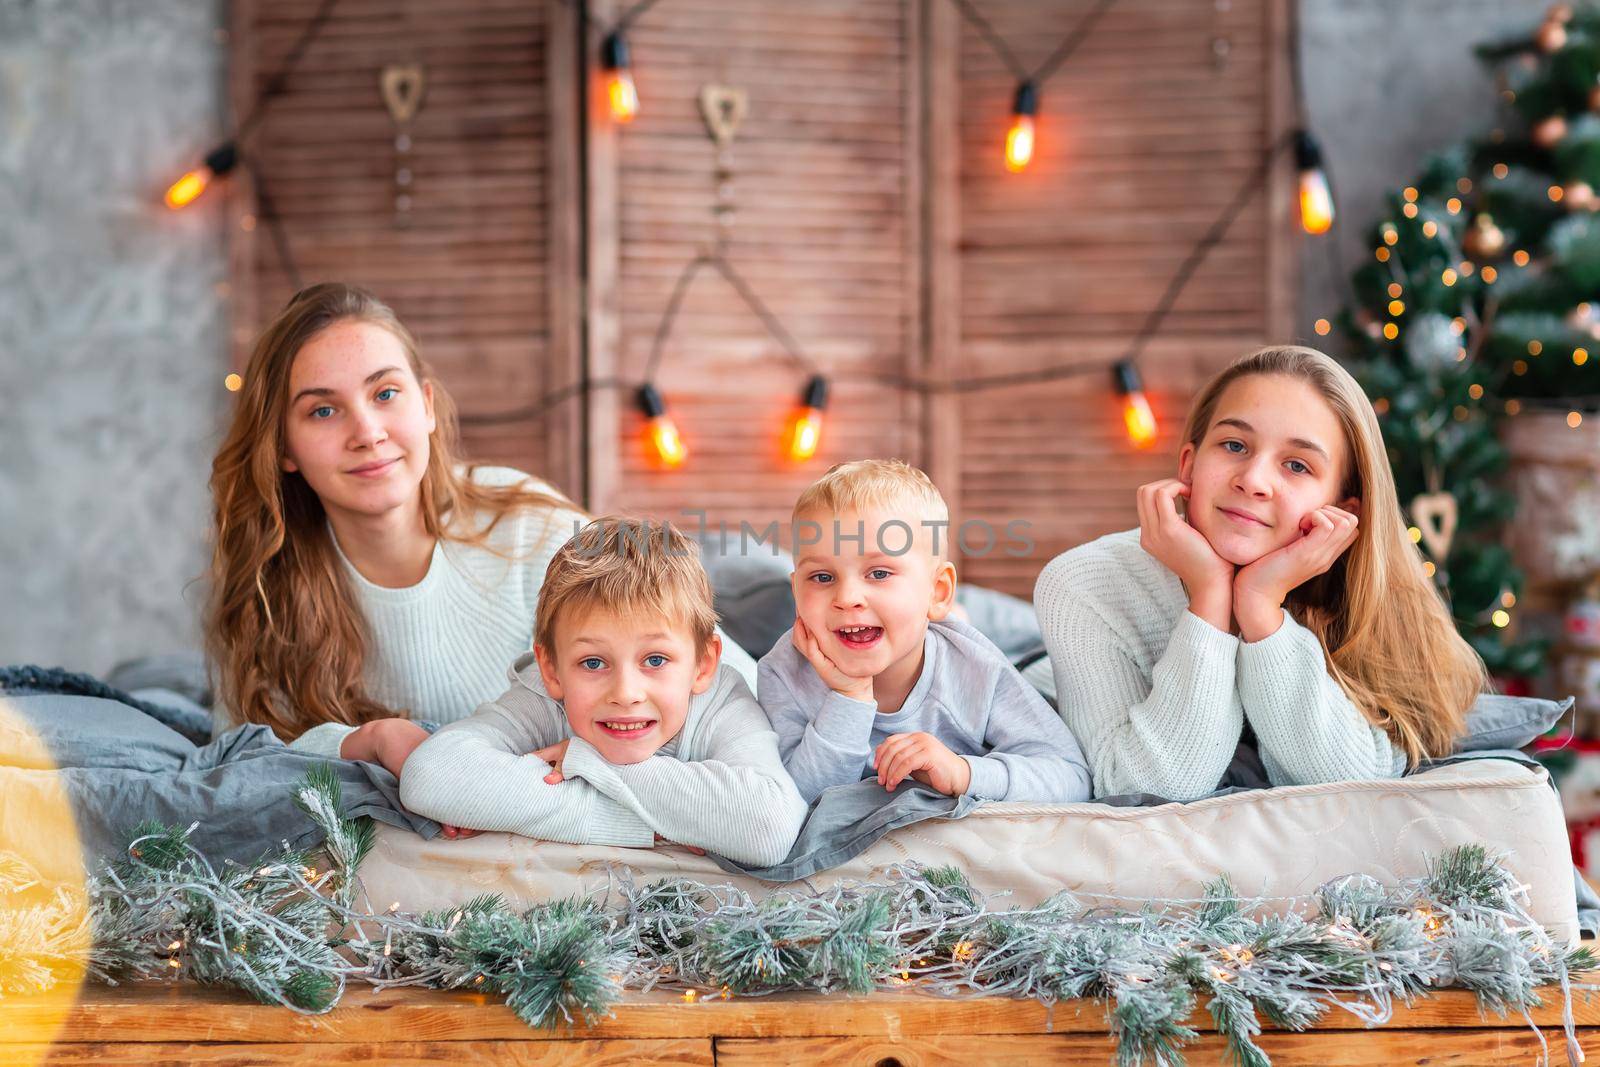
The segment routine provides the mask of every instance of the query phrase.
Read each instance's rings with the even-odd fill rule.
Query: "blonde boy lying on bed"
[[[551,841],[645,847],[661,839],[720,854],[743,864],[763,867],[786,858],[808,810],[780,759],[776,734],[742,678],[721,660],[710,584],[693,542],[666,523],[602,517],[583,528],[552,558],[537,604],[535,648],[512,664],[509,691],[423,741],[402,767],[400,797],[409,809],[453,827],[506,831]]]

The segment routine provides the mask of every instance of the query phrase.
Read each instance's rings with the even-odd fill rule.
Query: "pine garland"
[[[1471,990],[1486,1011],[1523,1013],[1542,1003],[1541,987],[1559,984],[1565,1004],[1568,1055],[1575,1060],[1569,975],[1596,965],[1587,948],[1567,953],[1526,912],[1524,887],[1481,846],[1456,847],[1433,860],[1426,876],[1390,888],[1361,875],[1323,885],[1303,913],[1274,914],[1261,898],[1241,898],[1223,877],[1196,899],[1092,906],[1064,892],[1030,909],[993,906],[953,867],[896,866],[881,881],[841,884],[822,892],[786,892],[758,900],[733,887],[670,878],[639,887],[620,869],[605,893],[514,910],[496,895],[420,916],[359,908],[356,869],[373,844],[370,822],[343,819],[335,776],[318,771],[297,790],[296,801],[328,836],[318,853],[290,849],[252,866],[214,867],[187,841],[194,828],[140,827],[124,858],[107,866],[81,890],[45,886],[22,859],[0,853],[0,995],[43,991],[75,968],[105,983],[164,977],[240,988],[259,1000],[314,1014],[332,1009],[352,979],[378,988],[408,985],[493,992],[530,1026],[551,1027],[607,1016],[625,989],[678,988],[686,996],[749,996],[789,990],[862,992],[906,985],[934,995],[1034,998],[1046,1003],[1087,996],[1105,1004],[1121,1067],[1182,1065],[1194,1008],[1203,1002],[1235,1061],[1247,1067],[1270,1063],[1256,1040],[1263,1024],[1304,1031],[1335,1007],[1374,1025],[1388,1020],[1395,1006],[1449,985]]]

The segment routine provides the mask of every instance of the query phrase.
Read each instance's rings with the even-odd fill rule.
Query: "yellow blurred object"
[[[0,805],[0,960],[7,984],[6,997],[41,993],[28,1010],[7,1021],[8,1063],[30,1064],[43,1062],[85,979],[92,934],[85,888],[85,873],[71,803],[60,775],[48,773],[54,766],[50,752],[19,713],[0,698],[0,735],[5,736],[9,764],[30,769],[7,786],[4,803]]]

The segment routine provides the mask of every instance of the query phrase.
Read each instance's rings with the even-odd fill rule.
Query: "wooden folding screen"
[[[373,286],[412,324],[468,416],[512,413],[587,376],[595,386],[533,418],[468,428],[473,455],[536,470],[597,509],[679,516],[693,508],[732,525],[784,519],[797,489],[837,459],[894,453],[929,468],[960,519],[1030,523],[1030,554],[970,553],[959,560],[964,577],[1024,594],[1047,558],[1096,534],[1133,525],[1132,488],[1171,470],[1184,407],[1198,379],[1221,361],[1287,331],[1291,316],[1291,174],[1282,154],[1204,261],[1139,361],[1163,427],[1160,443],[1143,453],[1128,445],[1105,363],[1124,352],[1186,255],[1245,186],[1290,123],[1283,0],[1119,0],[1042,88],[1037,156],[1023,174],[1007,173],[1000,153],[1016,78],[952,0],[659,0],[628,32],[642,109],[631,125],[614,125],[597,96],[595,61],[605,29],[628,6],[621,0],[467,0],[447,5],[401,0],[342,0],[254,137],[252,152],[304,280],[341,276]],[[801,466],[780,456],[777,437],[807,378],[724,278],[708,268],[691,283],[654,375],[692,452],[683,468],[661,471],[646,456],[633,398],[681,267],[723,236],[727,258],[834,387],[822,450]],[[243,110],[321,0],[234,0],[235,100]],[[968,0],[1028,69],[1041,62],[1093,7],[1091,0]],[[267,226],[236,230],[233,282],[239,335],[249,336],[290,290]],[[395,226],[396,127],[376,92],[382,66],[422,64],[428,95],[411,128],[409,225]],[[726,159],[734,177],[719,191],[716,152],[698,112],[698,93],[708,83],[743,89],[750,108]],[[976,392],[922,391],[908,385],[1061,365],[1091,368],[1079,377]],[[726,228],[712,214],[721,195],[736,212]],[[260,215],[244,184],[240,215]]]

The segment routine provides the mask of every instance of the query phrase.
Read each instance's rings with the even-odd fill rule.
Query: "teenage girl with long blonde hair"
[[[1098,795],[1144,792],[1184,801],[1217,789],[1248,727],[1270,782],[1279,785],[1394,776],[1425,758],[1448,754],[1487,678],[1482,661],[1457,632],[1407,533],[1375,412],[1355,380],[1332,359],[1309,348],[1276,346],[1247,355],[1212,378],[1192,404],[1176,476],[1137,490],[1139,529],[1105,536],[1055,558],[1037,579],[1035,603],[1054,672],[1060,710],[1086,750]]]

